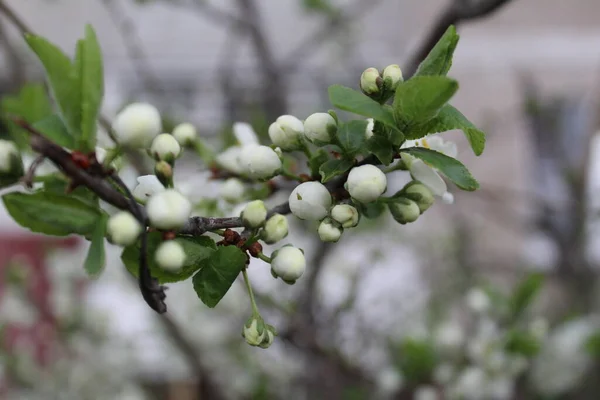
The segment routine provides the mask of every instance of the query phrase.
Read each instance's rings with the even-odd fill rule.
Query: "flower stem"
[[[253,315],[258,316],[260,315],[259,312],[255,299],[251,285],[249,279],[247,272],[247,269],[242,269],[242,273],[246,287],[248,291],[251,303],[253,314]]]
[[[272,259],[261,252],[261,253],[258,254],[258,258],[270,264],[272,261]]]
[[[284,170],[283,172],[282,170],[281,176],[282,176],[291,180],[302,182],[302,178],[301,177],[290,172]]]
[[[307,143],[303,142],[302,141],[301,148],[302,151],[306,156],[309,161],[312,157],[312,153]]]

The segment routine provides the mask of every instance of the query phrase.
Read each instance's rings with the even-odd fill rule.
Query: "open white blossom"
[[[447,191],[447,186],[445,182],[436,170],[421,160],[402,151],[401,158],[408,168],[414,180],[418,180],[429,188],[434,195],[442,197]],[[437,151],[455,159],[457,155],[457,148],[455,143],[446,141],[439,135],[430,135],[417,140],[407,140],[400,148],[422,147]],[[444,201],[448,201],[450,197],[446,196]]]
[[[165,190],[165,188],[155,175],[145,175],[137,178],[138,185],[133,189],[132,194],[136,199],[141,202],[145,202],[152,196],[157,193],[161,192]]]

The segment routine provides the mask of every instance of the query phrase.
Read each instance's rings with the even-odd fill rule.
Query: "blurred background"
[[[594,0],[112,0],[7,0],[0,2],[0,94],[4,111],[15,96],[26,96],[26,83],[43,83],[43,71],[21,38],[24,30],[41,34],[67,51],[73,48],[87,22],[96,28],[105,58],[106,93],[103,113],[110,119],[129,101],[148,101],[162,110],[166,133],[178,122],[192,122],[212,148],[221,149],[232,143],[232,122],[250,122],[264,140],[268,125],[283,113],[305,118],[311,113],[329,109],[326,86],[336,83],[356,88],[363,69],[398,63],[409,77],[436,32],[455,22],[461,37],[450,73],[462,85],[452,103],[489,135],[484,155],[474,157],[460,131],[443,134],[459,144],[459,157],[481,183],[480,191],[466,194],[454,190],[455,204],[437,204],[412,225],[399,226],[386,214],[363,222],[334,245],[321,244],[312,225],[291,218],[288,242],[304,248],[308,262],[306,275],[292,287],[272,278],[266,265],[253,261],[250,272],[265,320],[279,329],[279,337],[268,351],[246,345],[240,331],[251,310],[242,283],[236,283],[215,310],[201,304],[189,282],[170,285],[168,293],[169,314],[160,317],[147,307],[121,261],[119,248],[109,246],[104,274],[92,281],[82,268],[88,243],[80,238],[58,239],[34,235],[16,225],[0,207],[0,399],[17,399],[417,399],[596,399],[600,393],[600,333],[598,277],[600,261],[600,158],[598,141],[600,102],[600,2]],[[218,201],[220,181],[209,181],[207,167],[191,154],[179,161],[175,185],[195,199],[197,215],[234,215],[240,207]],[[133,163],[122,170],[123,179],[133,187],[145,164]],[[390,191],[401,188],[410,178],[399,171],[389,177]],[[288,197],[279,191],[267,201],[274,206]]]

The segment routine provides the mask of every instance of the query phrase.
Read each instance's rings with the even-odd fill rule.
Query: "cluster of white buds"
[[[128,246],[135,243],[143,228],[139,221],[130,213],[125,211],[120,211],[109,218],[107,222],[107,236],[109,241],[115,245],[124,246]]]
[[[162,132],[162,123],[160,114],[154,106],[144,103],[132,103],[127,106],[117,114],[112,127],[115,135],[120,145],[132,148],[147,148],[155,137]]]
[[[383,72],[380,73],[378,69],[371,67],[364,70],[360,79],[360,87],[364,94],[372,97],[376,97],[380,95],[382,91],[388,91],[388,94],[394,91],[403,80],[403,76],[400,67],[395,63],[384,68]]]
[[[181,123],[174,128],[172,134],[173,136],[182,147],[192,147],[196,141],[197,135],[197,131],[193,124],[187,123]]]
[[[161,243],[156,250],[155,256],[155,260],[159,267],[167,271],[176,272],[182,268],[186,259],[186,254],[181,244],[175,240],[168,240]]]
[[[271,267],[271,273],[276,278],[280,278],[285,282],[289,284],[294,284],[304,273],[306,266],[306,262],[304,254],[302,250],[288,245],[279,249],[272,254]]]
[[[192,208],[190,201],[178,191],[174,189],[166,189],[151,196],[147,203],[146,209],[151,225],[156,228],[160,229],[169,230],[181,228],[187,221],[190,215]]]
[[[241,217],[245,226],[254,229],[259,228],[265,224],[267,214],[267,210],[263,201],[261,200],[256,200],[247,204],[241,213]]]
[[[24,173],[24,168],[22,159],[19,151],[14,142],[0,139],[0,188],[4,183],[9,184],[16,182]]]
[[[372,165],[369,164],[353,168],[350,172],[346,184],[346,188],[353,199],[361,203],[369,203],[378,199],[387,189],[387,179],[385,174],[380,169]]]

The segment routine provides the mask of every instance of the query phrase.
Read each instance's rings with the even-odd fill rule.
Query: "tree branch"
[[[506,4],[512,0],[483,0],[477,1],[451,0],[445,11],[440,14],[422,44],[409,59],[403,69],[405,77],[410,77],[415,73],[419,65],[426,57],[442,36],[450,25],[458,26],[462,22],[489,16]]]

